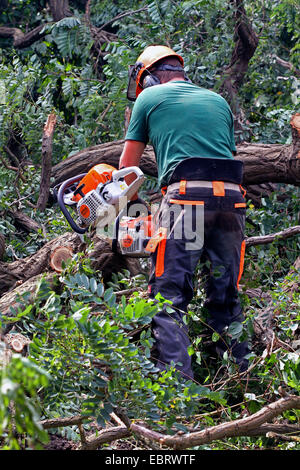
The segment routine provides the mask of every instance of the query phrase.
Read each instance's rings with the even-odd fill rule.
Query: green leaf
[[[95,293],[97,290],[97,281],[93,278],[91,279],[90,280],[90,289],[92,293]]]

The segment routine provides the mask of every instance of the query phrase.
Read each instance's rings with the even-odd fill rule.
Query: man
[[[172,301],[172,309],[166,307],[156,315],[152,322],[157,352],[157,366],[162,370],[173,364],[187,378],[192,378],[191,358],[188,353],[189,340],[187,328],[183,320],[187,307],[193,296],[192,277],[200,257],[205,254],[210,261],[211,270],[207,288],[205,305],[209,314],[209,324],[212,330],[220,334],[234,321],[243,322],[243,317],[238,297],[238,284],[243,268],[245,202],[240,184],[242,180],[242,162],[234,160],[235,149],[232,113],[227,103],[220,95],[192,84],[185,75],[183,58],[166,46],[148,46],[131,69],[127,97],[135,101],[119,168],[138,165],[146,144],[151,141],[155,152],[158,170],[158,180],[164,196],[158,215],[158,231],[150,246],[152,265],[149,284],[150,295],[153,299],[159,292],[166,300]],[[247,342],[226,344],[222,339],[216,345],[221,356],[226,350],[230,349],[241,371],[247,370]]]

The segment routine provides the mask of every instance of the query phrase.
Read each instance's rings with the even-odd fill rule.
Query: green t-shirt
[[[152,144],[155,152],[158,169],[158,177],[160,186],[166,185],[176,165],[182,160],[189,157],[224,158],[233,158],[232,152],[236,150],[234,139],[233,118],[230,108],[226,100],[216,93],[200,87],[185,81],[173,81],[162,85],[158,85],[145,89],[138,97],[134,105],[130,122],[125,140],[134,140]]]

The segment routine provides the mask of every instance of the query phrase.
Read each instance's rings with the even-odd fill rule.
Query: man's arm
[[[125,143],[120,159],[119,164],[119,169],[123,168],[124,167],[135,166],[139,166],[140,159],[146,146],[144,142],[137,141],[131,140],[127,140]]]
[[[119,169],[126,167],[135,166],[139,166],[140,160],[146,145],[144,142],[137,141],[131,140],[127,140],[125,143],[120,159],[119,164]],[[130,184],[135,179],[135,175],[128,175],[125,179],[127,184]],[[130,199],[134,201],[137,197],[137,193]]]

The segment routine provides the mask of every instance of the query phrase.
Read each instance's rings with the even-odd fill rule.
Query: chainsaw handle
[[[79,181],[87,174],[85,173],[84,173],[71,178],[65,181],[60,187],[58,191],[57,200],[61,210],[70,226],[76,233],[80,234],[84,234],[88,230],[88,226],[87,228],[82,228],[78,226],[72,217],[66,206],[64,202],[64,193],[66,188],[71,185],[78,181]]]
[[[130,166],[132,167],[126,167],[112,172],[112,179],[114,182],[132,173],[135,173],[136,177],[139,178],[143,177],[144,175],[142,171],[139,167],[135,166]]]
[[[121,179],[123,179],[127,176],[131,174],[135,174],[136,178],[129,184],[124,192],[124,196],[126,196],[130,201],[131,197],[135,195],[142,184],[145,178],[143,173],[141,169],[140,168],[136,166],[131,166],[133,167],[126,167],[119,170],[116,170],[112,172],[112,182],[117,182]]]
[[[120,219],[122,218],[124,214],[132,205],[137,204],[141,204],[145,206],[149,215],[151,215],[151,211],[149,210],[148,206],[144,200],[138,197],[138,198],[132,201],[129,201],[128,203],[118,215],[115,221],[113,234],[112,243],[112,251],[116,253],[118,252],[118,247],[119,227]]]

